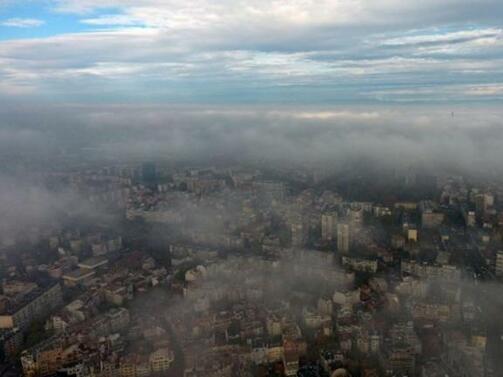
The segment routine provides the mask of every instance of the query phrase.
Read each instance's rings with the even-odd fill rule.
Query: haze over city
[[[235,0],[0,0],[0,376],[153,377],[348,377],[494,377],[503,376],[503,285],[503,123],[503,2],[495,0],[318,0],[249,1]]]

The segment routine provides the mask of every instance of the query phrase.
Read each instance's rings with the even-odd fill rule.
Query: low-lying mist
[[[405,168],[418,164],[431,169],[448,168],[475,173],[500,169],[499,162],[503,156],[499,146],[503,140],[502,124],[503,112],[496,108],[473,108],[455,109],[417,107],[388,109],[372,107],[368,109],[356,108],[343,109],[295,108],[274,108],[254,107],[229,109],[224,107],[174,107],[130,105],[68,106],[54,107],[32,107],[29,112],[22,106],[1,110],[0,133],[0,146],[4,155],[10,152],[26,156],[39,154],[49,158],[59,155],[70,157],[76,155],[94,159],[147,159],[204,162],[214,158],[229,161],[265,161],[278,164],[302,163],[329,168],[334,168],[362,160],[370,160],[376,167]]]

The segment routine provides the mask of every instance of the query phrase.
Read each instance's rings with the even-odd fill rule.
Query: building
[[[420,211],[421,215],[421,223],[423,228],[435,228],[440,226],[443,222],[445,217],[443,213],[438,211],[434,203],[430,201],[422,201],[419,206]]]
[[[474,227],[476,224],[476,214],[475,210],[470,209],[465,206],[463,206],[461,211],[466,226],[469,227]]]
[[[407,228],[407,241],[412,242],[417,242],[418,240],[418,233],[417,229],[413,228],[409,228],[408,230]]]
[[[378,264],[377,260],[368,259],[360,258],[353,258],[344,256],[342,259],[342,265],[355,271],[359,271],[370,272],[375,273],[378,268]]]
[[[149,360],[150,368],[153,373],[161,373],[167,371],[171,366],[174,360],[174,355],[172,351],[167,348],[162,348],[155,351],[150,355]]]
[[[83,363],[75,362],[65,365],[58,371],[62,374],[65,374],[65,372],[67,376],[78,377],[84,377],[88,375],[87,370],[85,370]]]
[[[323,241],[331,241],[335,239],[337,230],[337,221],[338,217],[336,212],[332,212],[323,213],[321,216],[321,236]]]
[[[284,372],[286,377],[296,376],[299,368],[299,355],[295,352],[284,352],[283,357]]]
[[[338,225],[337,223],[337,249],[339,253],[347,254],[349,252],[350,244],[350,229],[348,224],[343,223],[339,223]]]
[[[488,209],[494,205],[494,196],[490,194],[485,193],[481,193],[476,195],[474,199],[475,205],[475,211],[477,215],[477,216],[482,217],[486,213]]]
[[[441,280],[454,281],[459,281],[461,277],[461,270],[455,266],[446,264],[444,265],[433,265],[417,263],[416,261],[407,261],[403,260],[401,263],[401,269],[402,273],[407,273],[407,274],[416,276],[420,278],[427,279],[436,278]]]
[[[95,257],[93,257],[79,263],[78,262],[78,267],[89,270],[95,270],[99,268],[100,267],[105,266],[108,262],[107,258],[99,256]]]
[[[416,356],[412,353],[408,347],[393,347],[393,349],[388,352],[387,357],[383,360],[383,364],[387,375],[404,376],[414,376],[416,367]]]
[[[444,219],[444,214],[439,212],[428,211],[421,213],[421,217],[422,225],[425,228],[433,228],[438,227],[443,223]]]
[[[115,308],[111,309],[107,312],[93,319],[92,324],[88,332],[89,335],[97,337],[103,336],[120,331],[127,327],[130,322],[130,318],[129,311],[125,308]]]
[[[79,269],[74,270],[67,273],[62,276],[63,279],[66,286],[76,286],[76,285],[84,283],[89,280],[95,275],[95,271],[93,270],[83,268],[79,268]]]
[[[12,329],[16,327],[22,330],[26,329],[33,321],[43,318],[62,304],[62,293],[60,283],[56,283],[45,288],[39,287],[31,291],[20,299],[9,302],[6,308],[0,315],[0,328],[7,329]]]
[[[499,250],[496,255],[495,268],[495,272],[496,276],[501,277],[503,276],[503,250]]]
[[[0,330],[0,348],[3,353],[4,357],[7,359],[13,360],[21,349],[23,342],[23,335],[21,331],[17,328],[7,329]]]
[[[351,228],[356,230],[357,229],[363,225],[364,217],[364,212],[363,205],[357,204],[359,205],[352,205],[349,210],[348,214],[349,222],[351,226]]]

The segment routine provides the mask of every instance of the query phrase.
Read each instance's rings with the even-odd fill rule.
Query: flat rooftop
[[[74,270],[63,275],[63,279],[65,280],[74,281],[79,281],[92,276],[96,273],[90,269],[80,268],[76,270]]]
[[[104,265],[108,263],[108,259],[105,257],[97,256],[99,257],[92,257],[78,263],[78,266],[85,269],[94,269]]]

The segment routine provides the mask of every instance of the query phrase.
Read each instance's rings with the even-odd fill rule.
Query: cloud
[[[254,102],[273,103],[390,102],[403,102],[393,94],[407,89],[409,94],[405,100],[421,102],[454,101],[461,102],[481,100],[467,91],[456,92],[458,85],[481,86],[503,81],[503,32],[494,16],[502,6],[498,1],[484,0],[475,5],[467,0],[448,0],[447,5],[428,0],[419,3],[388,0],[375,4],[364,0],[310,1],[227,1],[189,0],[185,2],[152,0],[126,1],[63,0],[51,2],[56,12],[77,14],[90,31],[77,33],[63,32],[52,37],[4,41],[0,42],[0,79],[8,84],[0,86],[0,96],[6,97],[14,93],[26,93],[26,97],[49,98],[53,101],[91,102],[96,100],[113,102],[134,101],[152,102],[209,103]],[[489,100],[499,100],[498,94],[483,96]],[[436,87],[439,91],[423,95],[427,89]]]
[[[28,18],[11,18],[0,22],[0,25],[9,27],[26,28],[30,28],[37,27],[41,26],[45,24],[45,21],[40,19]]]
[[[491,84],[462,84],[442,85],[416,86],[415,88],[399,89],[394,89],[379,91],[372,91],[367,93],[368,97],[378,98],[383,101],[408,103],[431,102],[432,97],[438,98],[438,101],[446,105],[455,101],[466,102],[468,98],[476,101],[482,99],[499,100],[503,99],[503,87],[502,83],[495,83]]]
[[[0,171],[0,209],[4,215],[0,221],[0,248],[4,243],[8,244],[19,236],[25,237],[33,232],[38,235],[56,224],[61,226],[70,221],[78,221],[82,224],[103,223],[111,224],[114,220],[113,216],[96,206],[75,190],[60,183],[57,190],[47,188],[42,179],[36,179],[34,175],[28,174],[4,174]]]
[[[487,20],[497,20],[497,10],[501,10],[501,3],[496,0],[482,0],[475,3],[469,0],[448,0],[442,4],[432,0],[417,2],[405,2],[397,0],[383,0],[378,3],[362,0],[335,0],[273,1],[259,0],[252,3],[242,0],[227,0],[216,2],[208,0],[188,0],[182,3],[174,0],[107,0],[103,1],[89,0],[58,0],[54,2],[57,10],[62,12],[89,13],[105,9],[119,9],[124,13],[140,17],[147,23],[158,24],[161,19],[167,24],[174,24],[186,27],[199,26],[209,26],[213,19],[214,25],[235,24],[244,21],[266,25],[272,20],[281,25],[289,24],[301,26],[326,25],[386,24],[417,23],[418,20],[422,20],[423,25],[433,22],[442,22],[446,23],[470,21],[474,19]]]
[[[83,19],[79,22],[90,25],[107,26],[132,26],[142,24],[142,21],[126,15],[101,15],[100,17],[94,18]]]
[[[440,88],[459,84],[484,85],[489,81],[503,81],[502,57],[478,58],[479,54],[493,54],[503,46],[492,44],[471,46],[464,45],[465,54],[459,57],[444,56],[439,52],[443,45],[435,45],[436,53],[415,48],[398,52],[362,45],[358,47],[342,46],[336,50],[310,51],[267,51],[219,48],[214,46],[199,47],[200,42],[163,32],[157,28],[128,27],[115,30],[105,30],[40,39],[0,42],[0,76],[13,88],[37,88],[39,93],[54,93],[79,100],[90,96],[98,90],[119,101],[129,97],[136,98],[178,99],[182,101],[198,101],[198,96],[207,100],[220,99],[224,101],[250,97],[277,100],[284,88],[290,87],[299,92],[315,93],[323,101],[329,96],[353,101],[384,98],[371,93],[402,90],[404,84],[415,89],[427,82]],[[460,97],[455,91],[448,91],[453,94],[445,99],[470,100],[471,96]],[[434,102],[445,95],[432,91],[429,101]],[[470,56],[470,47],[478,55]],[[453,75],[457,76],[457,84],[452,79]],[[241,93],[241,97],[235,96],[235,92]],[[77,44],[80,49],[72,49]]]
[[[1,112],[3,132],[0,136],[0,148],[7,153],[10,146],[16,146],[12,152],[28,155],[41,155],[50,160],[58,158],[62,147],[69,148],[78,156],[96,159],[104,158],[123,161],[148,159],[159,160],[165,158],[176,161],[190,160],[199,163],[211,161],[215,158],[226,158],[230,161],[266,161],[271,165],[310,164],[319,168],[343,166],[364,159],[381,168],[402,168],[420,163],[432,169],[460,169],[465,172],[500,171],[502,155],[500,145],[503,141],[501,127],[503,112],[496,107],[403,108],[399,109],[376,107],[357,108],[317,107],[251,107],[191,106],[187,107],[143,105],[32,107],[27,114],[23,107]]]

